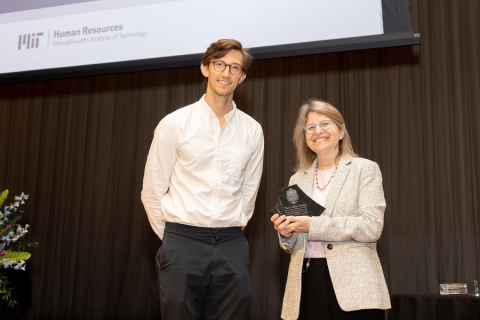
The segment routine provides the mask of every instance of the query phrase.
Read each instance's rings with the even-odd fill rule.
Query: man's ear
[[[239,84],[243,82],[245,79],[247,75],[244,73],[243,72],[240,78],[239,83]]]
[[[206,77],[210,76],[209,75],[209,70],[208,65],[206,66],[202,64],[201,63],[200,67],[202,74]]]

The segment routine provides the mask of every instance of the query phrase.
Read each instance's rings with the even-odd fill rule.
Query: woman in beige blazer
[[[357,157],[353,150],[343,117],[338,110],[328,103],[317,99],[312,99],[301,107],[294,132],[294,140],[297,151],[297,172],[291,177],[289,185],[297,184],[304,192],[326,209],[320,216],[306,217],[281,216],[274,214],[271,219],[278,233],[281,247],[291,255],[288,275],[283,302],[282,319],[366,319],[371,320],[384,319],[384,310],[390,308],[390,299],[376,248],[376,243],[382,232],[386,205],[383,192],[381,171],[375,162]]]

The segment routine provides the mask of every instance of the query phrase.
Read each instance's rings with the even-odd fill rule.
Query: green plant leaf
[[[31,257],[31,253],[27,252],[6,252],[3,258],[7,260],[14,260],[17,262],[21,261],[22,260],[26,261],[27,260]]]
[[[10,286],[9,287],[10,283],[8,276],[6,276],[0,273],[0,295],[2,299],[6,302],[9,307],[13,307],[17,302],[12,296],[12,292],[13,290]]]
[[[18,242],[10,243],[8,247],[10,251],[27,251],[31,250],[31,248],[37,247],[39,244],[35,239],[31,240],[27,240],[24,236],[17,241]]]
[[[8,189],[3,191],[0,194],[0,206],[3,205],[3,204],[7,197],[9,193]]]

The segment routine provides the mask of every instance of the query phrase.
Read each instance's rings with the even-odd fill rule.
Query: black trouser
[[[240,227],[216,228],[210,228],[196,227],[173,223],[166,223],[165,231],[162,244],[156,256],[161,313],[163,320],[182,319],[247,319],[249,312],[251,289],[249,274],[249,251],[248,244]]]
[[[298,319],[305,320],[315,319],[350,320],[384,320],[385,314],[384,310],[374,309],[369,309],[347,312],[343,311],[338,304],[329,273],[327,263],[325,258],[311,258],[307,269],[306,262],[310,259],[304,259],[303,270],[307,270],[302,275],[302,287],[300,309],[300,315]]]

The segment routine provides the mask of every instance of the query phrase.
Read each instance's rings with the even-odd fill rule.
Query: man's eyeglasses
[[[332,123],[335,123],[335,121],[330,119],[331,120],[325,120],[319,123],[315,124],[309,124],[303,127],[304,131],[308,134],[312,134],[316,131],[316,127],[319,126],[321,130],[328,130],[331,126]]]
[[[236,64],[227,64],[222,61],[213,61],[209,63],[212,63],[215,71],[219,72],[223,72],[228,65],[229,69],[229,72],[233,75],[238,75],[242,73],[243,72],[243,68],[240,65]]]

